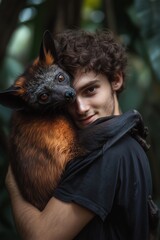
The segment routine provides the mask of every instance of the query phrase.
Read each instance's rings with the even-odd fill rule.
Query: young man
[[[23,239],[32,240],[40,239],[51,240],[68,240],[72,239],[85,240],[147,240],[149,236],[149,221],[147,200],[152,191],[152,184],[150,170],[147,157],[143,149],[146,146],[144,141],[145,133],[141,119],[138,113],[134,111],[122,114],[120,110],[118,99],[118,94],[122,91],[124,84],[126,61],[126,56],[124,48],[120,44],[116,42],[111,33],[107,32],[88,33],[80,30],[71,30],[60,34],[57,38],[60,48],[56,46],[59,53],[59,64],[73,76],[73,86],[76,91],[76,100],[68,109],[70,114],[78,128],[83,130],[88,126],[93,134],[93,140],[95,148],[88,156],[71,161],[66,168],[62,178],[53,195],[43,211],[41,212],[24,200],[20,194],[10,168],[7,175],[6,182],[11,198],[13,212],[18,230]],[[98,126],[98,133],[93,132]],[[135,129],[137,134],[133,134]]]

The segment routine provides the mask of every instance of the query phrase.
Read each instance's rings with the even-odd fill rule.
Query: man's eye
[[[93,94],[95,92],[96,88],[97,87],[91,87],[87,89],[86,88],[86,93],[89,94]]]
[[[92,87],[88,89],[88,92],[94,92],[95,91],[95,87]]]

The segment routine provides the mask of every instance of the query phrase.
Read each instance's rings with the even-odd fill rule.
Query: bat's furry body
[[[64,110],[64,106],[74,101],[75,93],[70,84],[70,76],[62,70],[56,63],[56,53],[53,41],[50,34],[47,31],[44,35],[39,56],[33,63],[15,82],[10,88],[0,93],[0,103],[13,109],[19,109],[13,113],[10,141],[11,164],[17,183],[24,198],[35,206],[41,210],[45,207],[59,181],[65,167],[68,162],[83,153],[83,149],[79,146],[77,138],[77,132],[74,126]]]
[[[43,209],[51,196],[59,180],[68,161],[80,154],[80,150],[77,143],[76,132],[73,128],[73,126],[70,122],[65,116],[61,115],[51,118],[52,117],[32,116],[17,112],[13,118],[13,126],[11,136],[11,148],[10,150],[13,155],[11,157],[11,162],[12,168],[20,189],[25,199],[26,199],[34,205],[41,210]]]

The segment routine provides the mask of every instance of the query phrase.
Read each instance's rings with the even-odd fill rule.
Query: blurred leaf
[[[146,96],[146,92],[147,93],[149,88],[151,85],[151,72],[149,68],[146,64],[141,58],[136,55],[130,54],[128,60],[129,64],[127,73],[126,86],[125,85],[126,90],[121,94],[120,98],[120,102],[124,112],[131,108],[139,109]],[[129,102],[128,100],[129,98]]]
[[[143,39],[146,46],[146,52],[147,50],[149,60],[158,80],[160,81],[160,73],[159,69],[160,63],[160,19],[159,15],[160,11],[160,1],[156,0],[152,1],[148,0],[135,0],[135,8],[137,16],[137,21],[139,25],[141,35]]]

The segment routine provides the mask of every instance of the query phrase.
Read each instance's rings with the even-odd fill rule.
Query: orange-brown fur
[[[19,87],[19,91],[16,93],[14,94],[17,95],[15,94],[20,95],[24,95],[26,91],[25,87],[24,87],[26,79],[23,77],[21,77],[17,79],[15,83],[15,86],[18,87]]]
[[[53,118],[48,118],[43,119],[38,117],[33,118],[31,115],[27,117],[20,113],[16,113],[13,119],[14,129],[11,136],[11,141],[14,141],[17,146],[17,150],[21,152],[21,160],[29,158],[27,162],[25,167],[22,162],[20,165],[23,165],[23,169],[19,169],[17,165],[20,163],[15,164],[16,152],[13,158],[11,163],[14,170],[17,182],[21,184],[20,188],[22,189],[24,197],[27,191],[27,199],[30,195],[30,199],[28,199],[31,203],[41,210],[44,208],[47,202],[52,195],[53,191],[57,185],[64,170],[67,163],[72,159],[83,153],[82,149],[78,145],[76,137],[76,132],[73,127],[69,120],[64,116],[57,116]],[[35,194],[43,196],[43,199],[37,199],[33,198],[32,194]],[[24,183],[22,182],[23,176],[21,175],[25,175]],[[30,184],[32,184],[32,193],[30,188]],[[11,152],[15,152],[13,148]]]

